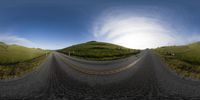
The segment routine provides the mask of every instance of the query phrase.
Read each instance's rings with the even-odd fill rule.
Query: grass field
[[[200,42],[199,42],[191,44],[182,46],[171,46],[163,47],[155,49],[156,52],[162,57],[163,57],[166,63],[179,74],[180,74],[186,77],[190,77],[200,79]]]
[[[29,72],[34,69],[45,59],[47,51],[40,49],[33,48],[29,48],[21,46],[15,45],[8,45],[2,42],[0,42],[0,79],[6,79],[15,77],[20,76],[28,72]]]
[[[46,57],[47,56],[43,55],[41,56],[40,56],[36,58],[32,59],[28,61],[22,62],[16,64],[10,65],[6,65],[0,66],[0,79],[8,79],[21,76],[27,73],[33,71],[31,70],[37,69],[39,65],[43,62]]]
[[[136,54],[140,52],[141,51],[137,50],[131,49],[116,45],[108,43],[92,41],[84,43],[81,44],[75,45],[74,45],[70,47],[62,49],[63,50],[59,50],[59,52],[64,53],[64,54],[77,57],[89,60],[112,60],[121,58]]]

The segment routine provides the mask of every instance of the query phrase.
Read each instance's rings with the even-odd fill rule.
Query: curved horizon
[[[161,46],[178,45],[182,45],[195,42],[200,41],[200,32],[199,28],[200,24],[200,10],[198,5],[199,1],[191,0],[193,1],[181,0],[171,0],[165,1],[153,0],[150,2],[147,0],[134,1],[126,0],[111,0],[104,3],[104,0],[99,1],[88,0],[84,2],[80,1],[65,1],[61,0],[57,1],[51,0],[47,1],[41,0],[28,1],[24,0],[19,0],[15,3],[3,0],[0,3],[0,14],[3,14],[0,18],[0,41],[10,44],[16,44],[24,46],[38,48],[55,50],[56,49],[60,49],[75,44],[93,40],[96,41],[100,41],[112,43],[135,49],[156,48]]]

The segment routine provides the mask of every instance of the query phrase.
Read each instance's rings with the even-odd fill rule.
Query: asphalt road
[[[40,67],[40,68],[22,77],[9,80],[0,80],[0,100],[9,99],[16,99],[23,100],[21,99],[34,100],[87,100],[200,100],[200,81],[183,78],[177,75],[172,71],[150,50],[147,50],[136,56],[129,57],[123,60],[110,61],[104,62],[95,62],[89,61],[79,60],[75,58],[71,58],[61,54],[57,53],[52,53]]]

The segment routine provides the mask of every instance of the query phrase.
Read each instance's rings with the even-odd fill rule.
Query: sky
[[[170,45],[182,45],[195,42],[200,41],[200,0],[0,0],[0,41],[10,44],[16,44],[30,47],[48,49],[52,49],[52,50],[64,48],[75,44],[94,40],[112,43],[124,46],[125,47],[137,49],[153,48]]]

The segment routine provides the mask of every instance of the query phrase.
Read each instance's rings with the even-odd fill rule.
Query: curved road
[[[112,62],[88,62],[75,60],[58,53],[52,53],[42,65],[37,70],[22,77],[14,79],[8,80],[0,80],[0,100],[12,99],[43,100],[103,100],[200,100],[200,81],[197,81],[183,78],[178,76],[167,67],[160,59],[160,58],[153,54],[153,51],[147,50],[136,57],[130,57],[123,60],[116,61]],[[103,67],[99,69],[95,69],[95,65]],[[114,69],[104,69],[108,66]],[[102,74],[101,71],[106,72],[106,74]],[[87,66],[94,66],[94,69],[90,69],[93,68]]]

